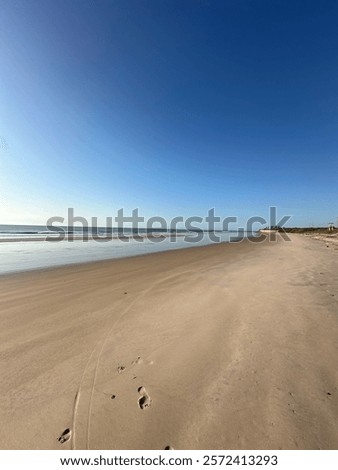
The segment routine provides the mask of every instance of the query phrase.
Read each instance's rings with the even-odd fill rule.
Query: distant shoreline
[[[76,236],[66,235],[63,241],[86,241],[91,240],[102,241],[121,240],[126,241],[130,239],[134,239],[139,240],[147,238],[150,239],[156,239],[173,238],[180,237],[188,235],[184,233],[176,233],[174,234],[162,234],[158,235],[152,234],[137,235],[123,236],[119,235],[113,236],[101,235],[103,236],[93,236],[89,234],[87,238],[82,236]],[[47,235],[44,237],[20,237],[4,238],[0,238],[0,243],[17,242],[35,242],[39,241],[46,242],[60,242],[59,236]]]

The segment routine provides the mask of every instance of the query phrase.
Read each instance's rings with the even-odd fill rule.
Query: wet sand
[[[291,235],[291,242],[225,244],[159,253],[144,256],[0,276],[0,395],[0,446],[5,449],[163,449],[168,446],[179,449],[338,449],[338,254],[335,247],[301,235]]]

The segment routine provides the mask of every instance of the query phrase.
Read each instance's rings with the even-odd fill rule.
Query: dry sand
[[[0,369],[1,375],[0,440],[2,449],[163,449],[167,446],[180,449],[338,449],[338,255],[334,248],[302,235],[292,235],[292,242],[224,244],[96,263],[4,276],[0,280]],[[67,428],[71,431],[58,439]]]
[[[338,234],[336,233],[331,233],[333,234],[327,233],[326,234],[320,233],[312,233],[310,232],[305,234],[307,235],[305,236],[309,236],[317,240],[319,240],[325,243],[327,247],[332,247],[336,250],[338,250]]]

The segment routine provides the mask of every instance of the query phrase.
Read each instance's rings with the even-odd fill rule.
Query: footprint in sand
[[[154,365],[154,361],[152,360],[145,360],[139,356],[135,359],[135,360],[131,362],[131,365],[135,365],[144,364],[148,366],[150,366]]]
[[[123,372],[126,368],[125,366],[118,366],[117,369],[117,371],[119,374]]]
[[[66,442],[70,439],[71,435],[71,430],[68,428],[66,428],[63,432],[57,439],[61,444],[65,443]]]
[[[140,364],[144,361],[142,359],[139,355],[136,360],[135,358],[135,360],[131,362],[131,365]]]
[[[170,446],[166,446],[164,450],[174,450],[174,448]]]
[[[141,410],[151,406],[151,399],[145,388],[145,387],[142,386],[138,388],[138,392],[142,395],[141,396],[138,400],[138,405]]]

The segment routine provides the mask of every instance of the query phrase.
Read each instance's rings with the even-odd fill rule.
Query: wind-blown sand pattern
[[[0,364],[1,380],[0,435],[2,448],[39,449],[338,449],[338,256],[336,250],[308,237],[291,235],[292,242],[224,244],[154,254],[145,256],[4,276],[0,278]]]

